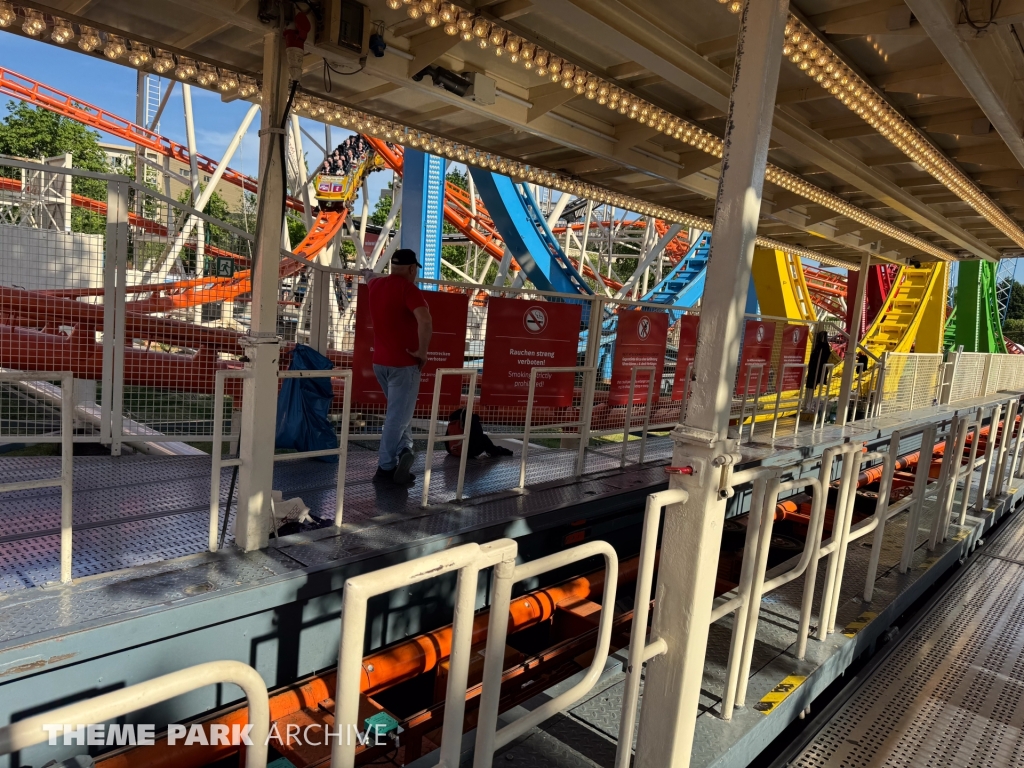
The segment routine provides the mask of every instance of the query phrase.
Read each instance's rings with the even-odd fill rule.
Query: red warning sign
[[[635,310],[619,312],[618,316],[614,356],[608,403],[609,407],[628,403],[632,369],[641,367],[655,366],[654,400],[657,400],[663,369],[667,340],[668,314]],[[650,371],[637,371],[633,403],[646,403]]]
[[[795,391],[801,388],[804,377],[804,371],[801,366],[807,361],[807,346],[809,335],[809,329],[808,325],[790,324],[785,327],[781,349],[781,391]]]
[[[490,298],[487,309],[487,331],[484,349],[484,371],[481,388],[481,406],[523,405],[527,403],[531,371],[535,368],[572,367],[576,364],[582,308],[581,304],[524,301],[506,298]],[[568,407],[572,405],[574,377],[572,373],[537,373],[534,398],[535,406]]]
[[[775,323],[749,320],[745,324],[742,353],[738,373],[735,394],[742,398],[746,386],[748,395],[758,394],[758,379],[760,375],[760,384],[759,393],[764,394],[767,390],[771,372],[771,358],[775,335]],[[749,372],[749,383],[746,381]]]
[[[695,359],[699,321],[699,315],[684,315],[679,322],[679,337],[677,358],[672,395],[672,400],[682,400],[686,387],[686,380],[691,377],[692,373],[691,367]]]
[[[428,361],[422,370],[417,408],[429,408],[432,402],[436,369],[441,368],[462,368],[464,363],[469,298],[465,294],[425,291],[424,295],[432,318],[433,332],[428,350]],[[366,285],[358,285],[353,363],[353,397],[357,403],[385,403],[386,399],[373,371],[373,328]],[[440,402],[446,405],[459,404],[461,400],[462,382],[459,376],[448,376],[443,381]]]

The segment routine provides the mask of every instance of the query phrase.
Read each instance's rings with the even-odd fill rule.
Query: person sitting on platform
[[[425,298],[415,283],[420,265],[415,252],[410,249],[397,249],[392,257],[390,274],[386,276],[375,275],[368,282],[369,307],[374,331],[373,362],[374,373],[386,397],[387,407],[380,443],[378,465],[374,480],[406,485],[415,480],[410,470],[414,459],[413,442],[410,426],[418,396],[421,370],[427,359],[427,352],[432,333],[432,322]]]

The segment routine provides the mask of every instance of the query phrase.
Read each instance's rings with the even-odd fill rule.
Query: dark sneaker
[[[395,469],[391,469],[389,470],[378,467],[375,474],[373,477],[373,482],[393,482],[394,480]]]
[[[408,484],[412,482],[414,478],[410,471],[415,458],[414,454],[410,449],[406,448],[398,455],[398,462],[393,474],[393,479],[395,483],[402,484]]]
[[[513,451],[502,446],[496,445],[487,451],[488,457],[513,456]]]

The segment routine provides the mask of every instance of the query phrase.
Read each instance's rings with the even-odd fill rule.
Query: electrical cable
[[[982,23],[975,22],[970,16],[970,12],[967,0],[960,0],[966,22],[969,25],[974,29],[979,31],[984,30],[993,24],[1001,2],[1001,0],[990,0],[990,10],[989,19]]]
[[[366,65],[366,57],[360,58],[360,67],[354,71],[348,72],[343,72],[336,69],[329,64],[326,58],[322,59],[323,63],[323,80],[324,88],[327,93],[331,93],[333,85],[330,75],[331,72],[338,75],[344,76],[355,75],[364,70]]]

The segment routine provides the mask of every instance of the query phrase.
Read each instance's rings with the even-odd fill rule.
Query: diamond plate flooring
[[[210,486],[210,460],[206,457],[158,457],[135,455],[118,457],[76,457],[74,467],[74,578],[80,578],[177,558],[206,551]],[[0,595],[53,582],[59,578],[60,490],[52,488],[0,494]],[[392,514],[401,516],[389,523],[397,540],[407,538],[399,529],[425,516],[420,506],[425,458],[421,452],[413,468],[417,483],[406,489],[372,483],[377,461],[375,451],[352,444],[346,469],[344,521],[363,524]],[[462,508],[478,507],[481,523],[522,509],[520,494],[485,509],[482,502],[519,485],[520,451],[511,457],[468,461]],[[330,521],[335,515],[337,465],[311,460],[277,463],[273,486],[287,498],[300,496],[315,516]],[[451,506],[458,477],[458,462],[441,450],[434,452],[431,470],[429,527],[434,534],[447,530],[454,523]],[[531,445],[526,484],[531,487],[571,482],[577,452]],[[0,458],[0,475],[8,482],[45,478],[59,474],[59,458],[42,457]],[[619,468],[621,445],[587,451],[586,474],[600,473]],[[661,464],[672,454],[668,437],[650,436],[645,461]],[[224,469],[220,479],[221,510],[226,507],[232,470]],[[627,444],[627,462],[637,462],[639,440]],[[333,552],[313,560],[321,562],[351,553],[336,546]]]
[[[1016,515],[924,621],[893,652],[880,668],[791,764],[805,768],[824,766],[1019,766],[1024,764],[1024,561],[1018,559],[1024,550],[1024,515]]]

